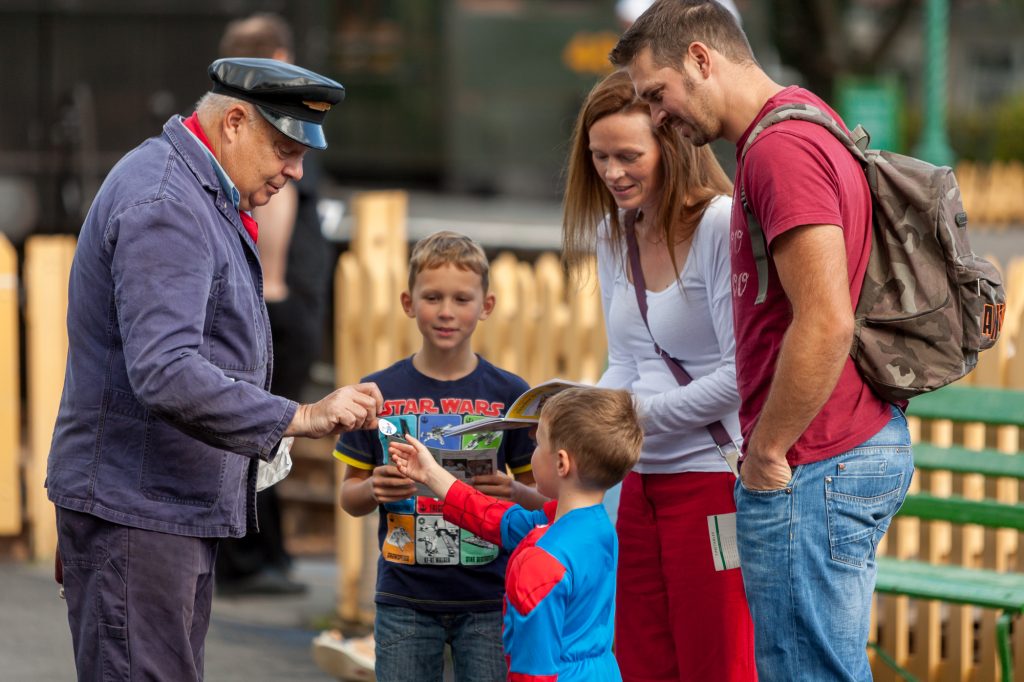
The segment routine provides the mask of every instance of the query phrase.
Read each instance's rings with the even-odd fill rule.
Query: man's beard
[[[692,123],[684,121],[677,117],[671,116],[665,124],[670,126],[681,135],[687,139],[693,146],[698,147],[706,145],[718,137],[703,128],[698,127]]]

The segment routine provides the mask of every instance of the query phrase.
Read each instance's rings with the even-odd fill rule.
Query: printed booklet
[[[552,396],[568,388],[577,387],[588,387],[588,385],[560,379],[553,379],[531,388],[516,399],[506,412],[506,416],[481,419],[444,428],[444,436],[450,436],[481,432],[489,432],[536,426],[544,403]]]
[[[497,470],[497,447],[474,449],[445,449],[425,446],[439,464],[459,480],[468,483],[473,477],[494,474]],[[402,427],[402,432],[391,422],[385,419],[380,419],[378,429],[385,440],[406,443],[404,435],[407,431],[404,420],[400,423]],[[417,483],[417,496],[433,497],[434,493],[424,484]],[[384,464],[388,463],[390,459],[386,444],[384,450]]]

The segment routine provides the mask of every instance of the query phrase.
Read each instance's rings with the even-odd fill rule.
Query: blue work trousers
[[[165,680],[169,682],[187,682],[203,680],[204,644],[210,618],[217,540],[167,534],[124,526],[88,514],[57,507],[58,542],[78,679],[126,682],[130,680]]]

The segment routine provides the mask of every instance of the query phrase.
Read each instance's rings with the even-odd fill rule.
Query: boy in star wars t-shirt
[[[478,322],[490,314],[496,299],[488,290],[488,262],[481,248],[468,237],[441,231],[417,243],[411,256],[409,290],[401,295],[404,313],[415,319],[424,341],[419,352],[371,375],[385,398],[380,431],[359,431],[340,438],[334,455],[347,464],[340,498],[344,510],[358,517],[379,510],[378,540],[381,547],[375,601],[376,678],[399,682],[442,673],[444,642],[450,642],[457,681],[505,680],[507,669],[501,647],[502,602],[507,554],[496,545],[445,521],[439,503],[387,462],[386,432],[412,434],[430,448],[442,451],[472,451],[462,456],[455,452],[444,462],[450,471],[483,492],[538,510],[548,500],[535,491],[530,461],[533,445],[526,430],[444,436],[445,427],[481,418],[499,416],[529,387],[520,377],[500,369],[471,351],[471,338]],[[496,471],[489,472],[487,451],[495,452]]]

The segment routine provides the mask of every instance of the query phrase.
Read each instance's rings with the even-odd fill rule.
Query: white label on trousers
[[[718,515],[711,515],[707,517],[712,554],[716,571],[726,570],[740,567],[740,561],[737,547],[736,528],[736,513]]]

